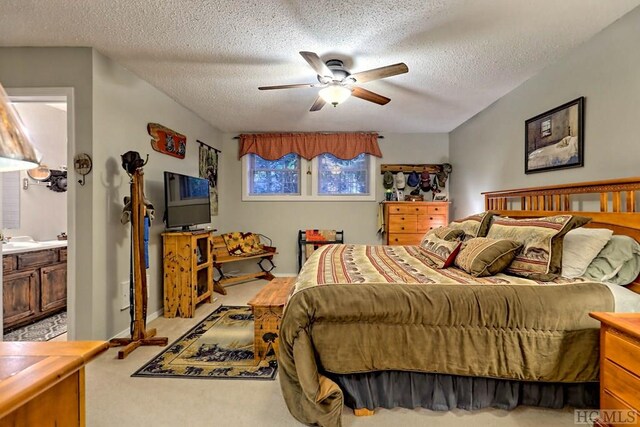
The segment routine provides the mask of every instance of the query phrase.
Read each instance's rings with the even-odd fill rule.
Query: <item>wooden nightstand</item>
[[[601,416],[594,425],[599,426],[640,425],[640,313],[590,313],[590,316],[601,322],[600,355],[600,409],[628,411],[635,411],[636,424],[617,424],[612,418],[608,421]]]

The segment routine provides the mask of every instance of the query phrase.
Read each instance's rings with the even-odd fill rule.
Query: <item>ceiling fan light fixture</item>
[[[334,84],[327,87],[319,91],[319,96],[326,102],[331,104],[335,107],[340,104],[347,100],[351,95],[351,90],[343,86]]]

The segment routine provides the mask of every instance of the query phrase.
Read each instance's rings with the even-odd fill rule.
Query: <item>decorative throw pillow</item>
[[[486,236],[494,214],[490,211],[486,211],[481,213],[472,215],[461,219],[452,221],[449,225],[449,227],[462,230],[465,234],[466,238],[484,237]]]
[[[613,234],[612,230],[600,228],[579,228],[569,231],[565,236],[563,242],[562,269],[562,276],[570,278],[580,277],[586,272],[587,268],[609,241]]]
[[[495,218],[488,233],[487,237],[497,239],[507,239],[516,241],[523,245],[522,249],[504,272],[537,280],[553,280],[561,273],[563,244],[563,238],[570,230],[580,227],[589,222],[590,218],[568,215],[558,215],[549,217],[525,219],[515,219],[500,217]]]
[[[634,239],[628,236],[620,235],[614,235],[591,263],[588,267],[583,277],[590,279],[624,286],[629,284],[635,280],[640,272],[640,244]]]
[[[435,236],[443,240],[449,241],[453,241],[461,239],[465,235],[463,230],[446,226],[442,226],[428,231],[423,238],[420,244],[422,246],[423,242],[430,236]]]
[[[499,273],[505,269],[513,260],[522,245],[518,242],[511,240],[483,238],[472,238],[463,244],[463,246],[455,260],[455,265],[475,277],[491,276]]]
[[[426,236],[421,243],[421,253],[431,261],[432,261],[435,267],[440,269],[447,268],[452,265],[460,249],[462,242],[458,241],[447,241],[439,238],[434,235]]]
[[[253,254],[263,252],[263,248],[258,235],[250,232],[245,233],[243,232],[230,232],[222,235],[230,255],[238,255]]]

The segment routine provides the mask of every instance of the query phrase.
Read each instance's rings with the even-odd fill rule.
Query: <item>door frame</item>
[[[74,179],[73,164],[73,158],[76,151],[75,138],[75,112],[74,87],[35,87],[33,88],[5,88],[10,100],[21,102],[66,102],[67,106],[67,154],[68,182],[72,183]],[[77,186],[69,184],[67,191],[67,254],[67,336],[69,341],[75,340],[76,334],[76,315],[75,311],[76,305],[76,240],[77,234],[75,212]],[[3,321],[2,304],[0,304],[0,330],[3,330]],[[0,283],[2,283],[2,267],[0,263]],[[2,301],[2,286],[0,286],[0,301]],[[0,257],[3,252],[0,248]],[[0,335],[0,341],[2,341],[2,335]]]

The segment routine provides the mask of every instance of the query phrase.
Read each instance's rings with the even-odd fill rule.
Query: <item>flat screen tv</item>
[[[167,228],[181,227],[187,229],[198,224],[207,224],[211,222],[210,213],[209,186],[209,181],[206,179],[184,175],[172,172],[164,171],[165,204],[166,208],[165,215],[165,220]]]

